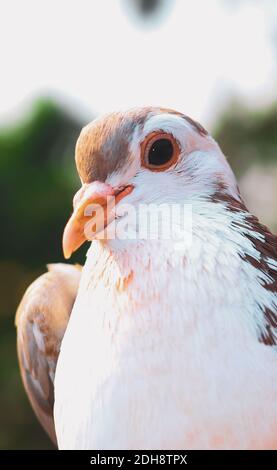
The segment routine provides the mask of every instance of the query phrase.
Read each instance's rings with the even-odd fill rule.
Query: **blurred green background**
[[[19,376],[16,353],[16,334],[14,326],[14,315],[22,294],[31,281],[44,271],[46,263],[63,261],[61,246],[62,232],[71,209],[73,195],[79,186],[74,160],[74,146],[79,133],[86,120],[71,107],[45,95],[30,102],[22,114],[11,122],[0,125],[0,215],[1,224],[0,237],[0,368],[1,394],[0,449],[51,449],[52,445],[38,423],[30,407]],[[242,193],[249,208],[273,230],[277,231],[277,101],[273,100],[255,108],[245,104],[231,92],[216,118],[208,127],[220,144],[239,180]],[[163,1],[153,0],[130,1],[136,8],[135,14],[142,20],[149,21],[148,16],[156,15]],[[72,258],[72,262],[83,263],[86,246]],[[91,113],[90,120],[98,113]]]

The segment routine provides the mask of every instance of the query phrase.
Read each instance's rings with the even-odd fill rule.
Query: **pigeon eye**
[[[141,152],[142,166],[149,169],[153,171],[162,171],[167,169],[177,162],[178,157],[180,153],[180,149],[179,146],[174,138],[171,134],[155,132],[147,136],[147,137],[142,143],[141,148]]]

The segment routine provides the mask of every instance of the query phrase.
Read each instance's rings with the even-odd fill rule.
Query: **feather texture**
[[[248,225],[248,212],[231,211],[225,202],[202,201],[194,206],[193,242],[189,247],[176,251],[168,242],[138,242],[134,245],[117,241],[106,243],[92,242],[82,277],[79,293],[62,346],[55,382],[56,390],[55,416],[60,448],[94,449],[175,448],[276,448],[277,412],[275,401],[277,396],[276,371],[277,358],[276,351],[260,342],[268,330],[268,319],[265,314],[267,308],[276,316],[276,293],[266,288],[265,282],[271,281],[267,272],[262,272],[246,260],[246,255],[259,260],[260,254],[255,245],[245,234],[249,230],[255,240],[261,240],[261,235]]]
[[[34,408],[45,427],[53,430],[53,379],[55,388],[54,417],[59,449],[228,449],[277,448],[277,352],[277,239],[246,208],[241,198],[235,177],[218,145],[202,126],[181,113],[161,108],[140,108],[101,117],[83,129],[76,147],[76,161],[82,184],[78,196],[82,197],[83,189],[110,186],[116,189],[128,186],[133,188],[116,206],[115,226],[124,221],[135,236],[131,239],[94,240],[88,252],[77,295],[80,273],[74,275],[73,290],[56,279],[51,289],[43,287],[49,273],[28,291],[19,309],[18,328],[18,347],[24,383]],[[124,203],[138,210],[141,205],[159,204],[164,217],[167,204],[186,205],[192,210],[185,215],[184,240],[177,246],[174,237],[167,239],[136,236],[147,232],[147,213],[137,221],[127,213],[119,213]],[[174,161],[154,172],[142,164],[148,137],[160,134],[175,142],[179,153]],[[80,222],[73,214],[72,225],[82,234]],[[178,231],[181,222],[174,215],[173,222],[174,230]],[[154,232],[159,233],[157,220]],[[45,424],[45,415],[52,424]]]
[[[38,278],[27,290],[18,308],[16,316],[18,357],[23,383],[31,404],[39,420],[53,442],[56,443],[56,438],[53,417],[54,395],[54,380],[57,358],[59,354],[61,343],[76,296],[81,273],[78,267],[62,264],[53,264],[48,266],[49,271]]]

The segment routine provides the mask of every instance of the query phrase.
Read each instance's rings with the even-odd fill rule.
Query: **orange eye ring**
[[[168,169],[176,163],[180,154],[180,147],[175,138],[169,133],[157,131],[154,131],[147,136],[141,144],[141,163],[143,167],[151,170],[152,171],[164,171]]]

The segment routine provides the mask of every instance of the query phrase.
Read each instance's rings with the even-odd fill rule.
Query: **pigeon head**
[[[206,130],[198,123],[187,116],[176,111],[160,108],[137,108],[124,112],[118,112],[105,115],[93,121],[82,130],[76,145],[76,165],[82,184],[73,201],[74,211],[65,229],[63,240],[64,255],[67,259],[88,237],[84,229],[89,220],[93,219],[95,228],[97,224],[96,217],[101,214],[102,228],[107,228],[115,211],[109,210],[109,205],[118,206],[122,202],[135,205],[157,203],[194,203],[198,200],[209,198],[220,190],[227,196],[240,200],[235,177],[218,145]],[[102,233],[98,228],[95,235]]]

